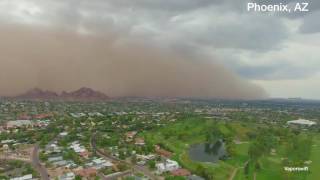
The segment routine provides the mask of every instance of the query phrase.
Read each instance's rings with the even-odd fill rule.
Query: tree
[[[118,167],[120,171],[124,171],[128,169],[127,165],[123,163],[119,163],[117,167]]]
[[[184,180],[187,178],[180,176],[169,176],[164,179],[166,180]]]
[[[43,161],[47,161],[48,159],[48,155],[44,154],[46,153],[41,152],[39,155],[40,160]]]
[[[248,154],[250,158],[250,159],[255,161],[259,159],[262,156],[263,152],[260,144],[256,142],[255,142],[251,144],[248,150]]]
[[[136,155],[132,155],[131,160],[132,163],[135,164],[137,163],[137,159]]]
[[[246,163],[244,169],[244,173],[248,179],[249,171],[249,163],[250,162]]]
[[[148,167],[151,169],[155,169],[156,167],[156,162],[154,160],[150,160],[149,162],[148,160]]]
[[[255,170],[257,170],[257,171],[261,169],[260,163],[257,161],[255,164]]]

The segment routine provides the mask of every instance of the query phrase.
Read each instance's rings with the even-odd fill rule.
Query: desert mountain
[[[67,92],[64,91],[60,94],[50,91],[45,91],[41,89],[37,88],[32,89],[24,93],[14,97],[15,99],[34,100],[58,100],[79,101],[94,101],[105,100],[109,99],[109,97],[103,93],[92,89],[90,88],[84,87],[75,91]]]

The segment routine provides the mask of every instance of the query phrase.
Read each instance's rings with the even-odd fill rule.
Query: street
[[[46,169],[43,165],[41,165],[39,158],[39,146],[37,143],[34,147],[32,154],[31,159],[32,164],[37,171],[38,171],[40,175],[42,180],[50,180],[49,175]]]
[[[136,165],[134,165],[125,161],[119,159],[115,157],[109,155],[101,151],[97,148],[96,147],[96,134],[95,132],[92,136],[91,141],[91,145],[93,149],[97,154],[101,156],[107,160],[112,161],[117,161],[125,163],[131,167],[135,172],[139,172],[147,176],[151,179],[154,180],[159,179],[158,177],[151,172],[146,168]]]

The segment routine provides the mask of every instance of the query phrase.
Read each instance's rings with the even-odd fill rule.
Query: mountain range
[[[28,91],[17,96],[12,97],[10,97],[15,99],[30,100],[56,100],[77,101],[99,101],[108,100],[109,98],[108,96],[101,92],[93,90],[93,89],[85,87],[83,87],[79,89],[74,91],[68,92],[64,91],[60,94],[57,93],[52,91],[44,90],[37,88],[32,89]]]

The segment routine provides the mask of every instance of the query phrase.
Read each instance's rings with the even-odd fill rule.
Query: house
[[[49,125],[50,121],[48,120],[38,120],[32,125],[36,127],[41,127],[39,128],[43,127],[47,127]]]
[[[85,152],[87,150],[82,146],[80,145],[78,141],[75,141],[71,143],[70,148],[72,149],[77,153]]]
[[[4,133],[5,131],[3,126],[0,126],[0,135],[3,131]]]
[[[82,152],[77,153],[82,157],[87,159],[88,157],[89,159],[89,152],[86,150]]]
[[[50,157],[48,158],[48,162],[52,162],[50,163],[54,162],[61,161],[63,160],[63,157],[61,156],[57,156],[55,157]]]
[[[46,119],[51,118],[52,114],[38,114],[33,117],[36,119]]]
[[[61,151],[61,146],[60,148],[57,144],[53,143],[52,144],[48,144],[45,148],[46,153],[52,153],[50,152],[60,153]]]
[[[171,171],[171,174],[174,176],[190,176],[191,174],[191,172],[186,169],[181,168],[179,169],[178,169]]]
[[[95,116],[99,117],[103,117],[104,115],[99,112],[91,112],[87,114],[91,117]]]
[[[138,154],[136,155],[137,159],[138,159],[146,161],[155,159],[156,157],[157,156],[153,154],[145,155],[140,155]]]
[[[63,175],[58,178],[60,180],[74,180],[75,178],[75,174],[72,172],[68,172],[70,173],[67,173]]]
[[[176,170],[180,168],[179,164],[178,163],[178,162],[168,159],[163,163],[160,163],[156,164],[157,172],[157,173],[161,174],[162,173]]]
[[[68,163],[68,161],[64,160],[59,160],[61,161],[56,161],[52,163],[54,166],[59,167],[66,166]]]
[[[17,141],[13,140],[9,139],[10,140],[2,140],[0,143],[3,144],[12,144],[16,142]]]
[[[94,168],[99,169],[101,169],[107,167],[112,167],[113,165],[110,161],[106,161],[106,160],[102,158],[97,158],[99,159],[94,159],[92,160]]]
[[[70,160],[66,162],[68,163],[67,164],[63,166],[70,169],[72,169],[77,167],[79,166],[72,161]]]
[[[13,121],[8,121],[5,126],[6,129],[11,129],[21,127],[31,127],[33,126],[33,122],[30,120],[17,120]]]
[[[87,115],[84,113],[70,113],[71,116],[75,118],[79,118],[84,117]]]
[[[59,136],[63,137],[68,135],[68,132],[63,132],[59,133]]]
[[[155,148],[155,152],[159,155],[166,158],[170,158],[171,157],[173,153],[166,150],[160,148],[160,146],[156,145]]]
[[[300,127],[310,127],[316,125],[317,123],[313,121],[303,119],[299,119],[297,120],[287,121],[287,123],[289,126]]]
[[[30,174],[20,177],[12,178],[9,180],[32,180],[32,174]]]
[[[136,138],[135,141],[135,145],[140,145],[141,146],[145,145],[145,142],[143,138]]]
[[[127,132],[125,135],[126,137],[126,141],[130,142],[131,141],[132,141],[134,137],[137,133],[136,131],[129,131],[131,132]]]
[[[26,114],[22,114],[18,116],[18,119],[23,120],[31,120],[32,118],[32,117]]]

